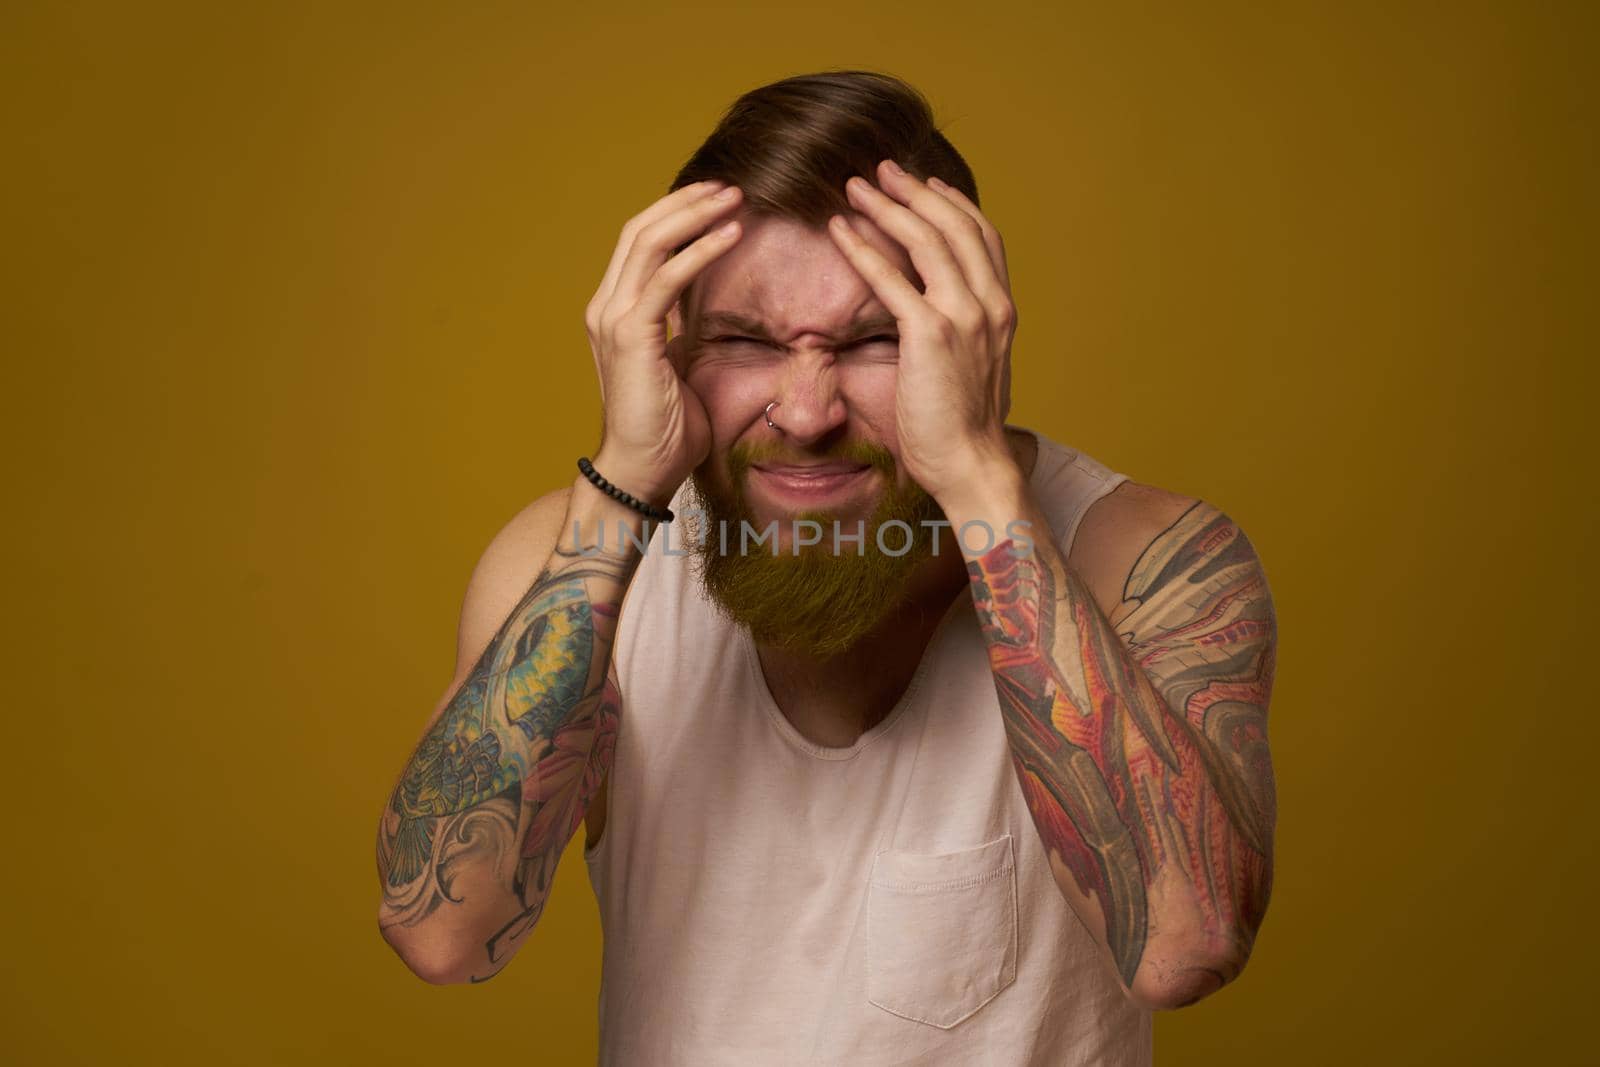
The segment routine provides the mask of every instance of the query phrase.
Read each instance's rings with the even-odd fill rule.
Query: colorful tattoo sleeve
[[[608,670],[620,596],[630,567],[598,557],[580,557],[558,551],[503,624],[471,672],[422,739],[401,776],[381,820],[377,847],[379,872],[384,892],[382,924],[414,926],[442,909],[463,904],[459,883],[494,871],[507,895],[504,905],[510,918],[486,940],[483,979],[497,973],[542,913],[556,866],[610,765],[620,707],[614,673]]]
[[[1108,618],[1050,543],[1020,555],[1008,540],[968,565],[1022,794],[1065,891],[1097,911],[1117,970],[1130,987],[1153,939],[1164,934],[1211,946],[1203,959],[1237,961],[1222,968],[1207,964],[1213,988],[1231,980],[1247,956],[1270,894],[1275,799],[1265,726],[1275,658],[1275,616],[1264,574],[1249,542],[1233,522],[1208,504],[1196,503],[1145,548],[1125,583],[1121,601]]]

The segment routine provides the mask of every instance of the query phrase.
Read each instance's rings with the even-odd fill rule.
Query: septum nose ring
[[[771,419],[770,414],[772,407],[777,406],[778,402],[774,401],[766,406],[764,413],[766,424],[770,429],[776,430],[778,429]]]

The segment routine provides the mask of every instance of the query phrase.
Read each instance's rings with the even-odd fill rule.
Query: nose
[[[775,405],[767,411],[766,417],[783,438],[794,444],[808,446],[827,436],[845,423],[848,411],[838,386],[837,366],[831,355],[813,353],[790,356]]]

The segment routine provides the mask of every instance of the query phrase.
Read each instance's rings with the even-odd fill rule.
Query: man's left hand
[[[878,166],[880,188],[858,176],[846,183],[846,196],[860,214],[830,219],[829,235],[898,323],[900,336],[896,404],[897,432],[906,473],[945,507],[995,474],[1016,468],[1003,429],[1009,406],[1009,356],[1017,321],[1001,239],[996,229],[966,195],[935,178],[925,183],[886,159]],[[886,237],[905,249],[926,290],[920,290],[877,246]]]

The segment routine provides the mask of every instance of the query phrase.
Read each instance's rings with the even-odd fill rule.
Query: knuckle
[[[987,318],[982,306],[974,303],[964,303],[952,318],[961,336],[971,336],[985,329],[987,325]]]
[[[949,324],[940,313],[931,309],[923,313],[914,312],[907,320],[902,330],[902,341],[913,339],[920,341],[932,341],[936,342],[945,340],[944,327]]]
[[[938,228],[919,216],[912,215],[907,221],[907,225],[913,232],[915,239],[934,247],[946,245],[945,237]]]
[[[672,229],[672,219],[664,218],[651,223],[639,231],[637,240],[645,249],[654,250],[667,244],[668,236]]]
[[[692,247],[667,260],[656,272],[651,282],[651,287],[685,285],[701,268],[704,248]]]

